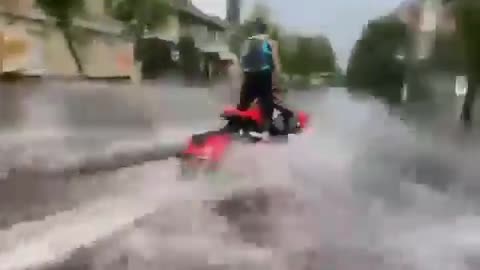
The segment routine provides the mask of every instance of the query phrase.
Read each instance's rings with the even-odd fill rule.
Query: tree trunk
[[[475,101],[478,84],[478,63],[479,56],[477,52],[478,48],[478,40],[475,38],[476,34],[475,26],[478,21],[476,19],[472,22],[472,10],[477,7],[473,4],[477,1],[458,1],[457,11],[455,15],[455,22],[457,30],[461,36],[463,44],[464,56],[466,61],[467,83],[467,92],[464,101],[461,114],[461,120],[466,128],[471,128],[473,120],[473,109]]]
[[[470,72],[467,76],[467,80],[468,84],[467,87],[467,91],[463,105],[462,110],[461,119],[466,127],[471,127],[473,118],[472,116],[474,103],[475,103],[475,99],[477,90],[477,79],[474,72]]]
[[[73,43],[73,38],[71,33],[69,29],[65,29],[61,32],[63,32],[64,39],[70,53],[74,60],[77,70],[77,71],[81,76],[85,75],[84,73],[84,69],[80,58],[76,49]]]
[[[136,83],[140,83],[143,79],[144,75],[142,66],[144,61],[144,48],[143,43],[145,28],[146,27],[141,18],[143,18],[138,14],[142,14],[143,13],[138,13],[138,9],[137,11],[137,19],[139,15],[141,17],[140,18],[134,28],[134,64],[136,75],[135,73],[136,79]]]

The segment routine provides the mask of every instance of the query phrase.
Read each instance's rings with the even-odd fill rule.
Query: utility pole
[[[226,18],[229,24],[237,26],[240,24],[241,16],[241,7],[242,1],[240,0],[226,0],[227,2],[227,11]]]
[[[229,25],[227,32],[229,43],[230,50],[236,54],[240,53],[239,52],[239,42],[240,36],[238,36],[238,32],[241,26],[241,10],[242,0],[226,0],[227,6],[226,13],[227,11],[226,18]]]

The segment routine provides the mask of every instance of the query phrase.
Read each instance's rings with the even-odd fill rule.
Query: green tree
[[[133,36],[135,43],[135,47],[134,52],[136,61],[142,61],[143,58],[147,58],[144,51],[142,49],[141,42],[146,33],[151,31],[155,31],[158,27],[162,27],[168,23],[169,15],[172,14],[172,7],[167,0],[107,0],[106,5],[110,11],[111,15],[116,19],[122,22],[126,25],[127,34]]]
[[[336,55],[330,42],[329,39],[323,36],[318,36],[313,38],[314,48],[311,54],[311,59],[313,66],[313,72],[317,73],[324,72],[336,72]]]
[[[470,0],[454,0],[450,1],[444,1],[445,4],[451,2],[454,15],[457,31],[463,43],[463,51],[465,59],[467,79],[468,83],[467,92],[462,110],[461,119],[467,127],[471,126],[472,122],[473,107],[478,89],[480,77],[480,35],[478,32],[478,28],[480,25],[480,1]]]
[[[350,57],[346,74],[347,85],[351,91],[365,91],[372,95],[383,99],[390,103],[399,103],[401,100],[401,91],[405,77],[405,64],[397,58],[399,52],[405,49],[408,43],[407,29],[405,24],[397,19],[392,17],[385,17],[368,22],[360,38],[355,44]]]
[[[279,41],[280,39],[280,27],[276,25],[272,25],[270,31],[269,30],[270,34],[270,37],[274,40],[275,40]]]
[[[55,19],[55,23],[62,33],[69,51],[74,60],[77,70],[80,75],[84,75],[84,69],[80,58],[75,46],[74,42],[75,38],[73,20],[74,22],[74,18],[84,13],[85,4],[83,0],[36,0],[36,3],[45,14]]]
[[[298,75],[304,77],[308,77],[313,73],[314,61],[311,61],[314,53],[315,47],[314,49],[313,39],[309,37],[301,37],[297,39],[296,48],[292,60],[288,63],[292,65],[290,70],[292,71],[294,75]]]
[[[179,61],[180,67],[187,80],[190,81],[198,74],[200,66],[200,51],[196,48],[194,38],[191,36],[182,36],[179,41],[178,45],[179,53]]]
[[[457,34],[438,33],[435,39],[432,54],[428,62],[429,68],[436,70],[444,71],[448,72],[461,73],[465,72],[466,61],[461,40]]]
[[[282,69],[284,74],[290,75],[294,74],[294,69],[291,68],[296,64],[294,62],[295,58],[295,54],[294,56],[295,51],[289,43],[289,38],[292,42],[291,38],[284,35],[279,34],[277,39],[279,43],[279,52],[280,60],[282,64]]]
[[[270,8],[261,1],[256,1],[252,10],[254,11],[248,16],[247,22],[248,21],[253,21],[258,18],[264,19],[263,20],[267,23],[272,23],[271,12]]]
[[[285,63],[284,65],[287,73],[307,77],[315,73],[331,72],[335,72],[336,64],[336,56],[328,38],[323,36],[309,37],[300,37],[296,35],[289,37],[291,43],[296,44],[289,48],[287,47],[283,50],[281,50],[281,56]],[[289,43],[285,39],[282,43]]]

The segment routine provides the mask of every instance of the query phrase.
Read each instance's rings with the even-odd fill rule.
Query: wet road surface
[[[456,137],[434,138],[431,131],[413,128],[376,101],[352,99],[340,89],[332,89],[328,92],[296,94],[291,103],[308,107],[314,116],[314,133],[308,136],[294,138],[286,146],[239,147],[226,163],[218,179],[208,177],[191,182],[177,181],[176,160],[153,162],[139,166],[95,175],[42,180],[41,184],[32,179],[21,179],[2,187],[2,213],[7,213],[0,236],[0,269],[156,269],[160,266],[170,269],[396,269],[478,269],[480,240],[478,209],[478,145],[460,143]],[[161,140],[178,141],[194,128],[193,124],[214,123],[218,104],[205,91],[177,88],[144,90],[137,115],[133,106],[116,110],[107,104],[123,89],[118,86],[116,94],[105,94],[104,103],[93,93],[85,91],[98,99],[91,108],[100,108],[103,120],[83,114],[82,105],[67,106],[69,98],[62,96],[58,111],[43,114],[63,117],[45,117],[53,128],[70,135],[61,137],[32,135],[37,141],[9,137],[9,146],[28,143],[30,149],[56,160],[96,150],[101,153],[110,147],[112,142]],[[80,99],[73,93],[70,102],[90,103],[91,99]],[[10,125],[8,130],[22,130],[22,125]],[[150,114],[145,114],[145,100],[151,105]],[[113,121],[122,111],[130,115]],[[188,110],[182,109],[182,105],[197,104]],[[52,100],[40,94],[36,100]],[[46,126],[32,120],[29,125]],[[122,122],[126,118],[135,125]],[[56,145],[53,150],[45,145]]]
[[[163,86],[168,90],[145,86],[139,89],[120,84],[115,86],[99,84],[43,82],[43,83],[13,85],[3,88],[1,100],[10,106],[4,110],[17,118],[3,119],[0,130],[1,152],[0,167],[0,228],[6,230],[17,223],[38,220],[55,213],[72,209],[84,202],[105,196],[105,191],[115,190],[117,179],[107,180],[103,174],[82,177],[77,175],[104,169],[120,167],[122,160],[154,160],[171,154],[179,147],[171,143],[181,144],[191,130],[193,119],[202,120],[202,112],[209,109],[207,92],[203,89],[184,89],[180,87],[171,90],[174,86]],[[180,138],[171,139],[171,123],[180,123],[180,127],[189,128],[180,134]],[[183,105],[193,109],[203,106],[195,112],[184,110],[178,99],[182,94],[175,94],[175,90],[184,91]],[[140,156],[136,157],[134,152],[140,152]],[[180,106],[171,106],[173,102]]]

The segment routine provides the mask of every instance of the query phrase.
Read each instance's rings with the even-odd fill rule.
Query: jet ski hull
[[[220,116],[229,122],[226,126],[218,130],[192,135],[188,142],[186,147],[179,155],[181,162],[181,172],[182,176],[192,176],[196,175],[200,172],[213,172],[218,169],[229,149],[234,141],[246,143],[256,143],[261,140],[248,134],[252,131],[259,131],[262,121],[261,113],[257,106],[245,111],[240,111],[232,107],[228,107],[224,111]],[[309,119],[308,115],[303,112],[296,112],[293,124],[287,134],[296,134],[300,133],[307,127]],[[279,137],[288,138],[288,136],[272,136]],[[279,141],[274,139],[272,141]]]

